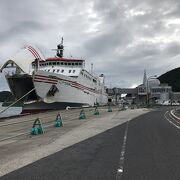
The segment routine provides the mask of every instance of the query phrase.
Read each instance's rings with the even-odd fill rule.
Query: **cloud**
[[[22,1],[18,0],[13,5],[11,0],[0,1],[0,14],[1,18],[0,23],[0,65],[7,59],[15,53],[25,44],[34,44],[41,49],[46,56],[53,56],[54,52],[50,51],[60,42],[60,37],[63,36],[65,41],[65,56],[81,57],[85,58],[87,62],[87,69],[90,69],[90,64],[94,63],[94,71],[97,73],[105,73],[107,84],[115,85],[119,87],[130,87],[134,84],[139,84],[142,82],[143,70],[146,68],[149,75],[160,74],[166,71],[179,66],[180,48],[180,15],[179,11],[180,3],[178,0],[162,0],[164,1],[150,0],[141,1],[139,0],[114,0],[110,1],[98,0],[31,0]]]

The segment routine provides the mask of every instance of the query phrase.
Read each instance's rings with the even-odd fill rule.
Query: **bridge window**
[[[56,65],[56,62],[53,62],[53,65]]]
[[[64,69],[62,69],[61,72],[62,74],[64,71]]]
[[[73,70],[73,73],[75,73],[75,70]]]
[[[57,73],[59,73],[59,69],[57,69]]]

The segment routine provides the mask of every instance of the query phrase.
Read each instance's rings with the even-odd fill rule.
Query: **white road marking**
[[[123,144],[121,150],[121,154],[118,167],[116,176],[116,180],[120,180],[122,176],[123,170],[124,161],[125,157],[126,144],[127,140],[127,135],[128,131],[129,121],[127,121],[126,126],[126,127],[123,139]]]
[[[168,118],[167,119],[167,115],[166,117],[167,113],[169,113],[169,111],[165,111],[167,112],[164,114],[165,119],[174,126],[179,129],[180,129],[180,127],[178,126],[174,123]]]
[[[177,119],[180,120],[180,118],[177,116],[176,116],[174,112],[175,112],[175,110],[171,110],[171,115]]]
[[[173,120],[178,124],[180,124],[180,121],[175,118],[171,113],[169,113],[169,117]]]

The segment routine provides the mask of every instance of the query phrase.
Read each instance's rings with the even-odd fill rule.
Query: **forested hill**
[[[158,79],[159,79],[161,83],[168,83],[169,86],[173,86],[172,87],[173,92],[180,92],[180,67],[178,68],[176,68],[165,73],[158,77]]]

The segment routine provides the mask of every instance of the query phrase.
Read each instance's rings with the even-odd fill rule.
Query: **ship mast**
[[[63,42],[63,38],[62,36],[61,43],[57,45],[57,54],[56,52],[57,57],[62,58],[63,56],[64,47]]]

